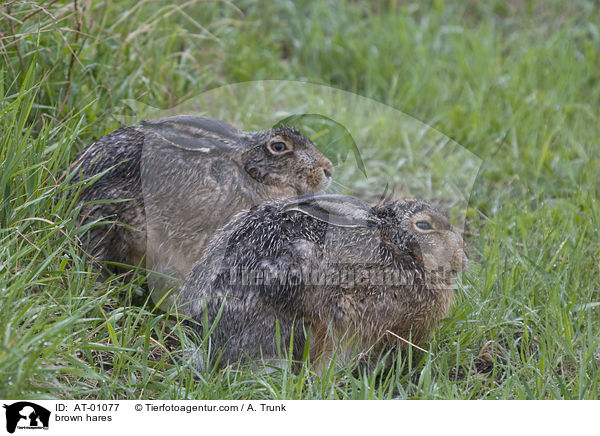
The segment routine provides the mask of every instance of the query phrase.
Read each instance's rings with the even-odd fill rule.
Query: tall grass
[[[13,398],[516,398],[598,398],[600,394],[600,192],[598,187],[600,120],[600,12],[595,2],[443,2],[332,1],[320,2],[137,2],[79,0],[71,2],[7,2],[0,6],[0,298],[0,397]],[[257,79],[306,80],[353,91],[391,105],[427,123],[485,159],[469,201],[468,220],[472,264],[462,278],[451,313],[430,343],[431,354],[391,356],[370,372],[352,367],[332,367],[318,375],[308,364],[295,373],[284,369],[260,375],[243,368],[193,370],[181,357],[181,350],[195,339],[174,314],[163,313],[144,297],[144,277],[140,275],[127,284],[117,276],[104,280],[78,244],[77,210],[62,176],[76,152],[96,138],[116,128],[125,98],[166,109],[219,85]]]

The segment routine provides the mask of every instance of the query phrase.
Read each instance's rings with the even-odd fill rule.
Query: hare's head
[[[325,190],[329,185],[334,171],[332,163],[304,136],[294,127],[282,126],[277,128],[253,134],[252,145],[243,153],[242,160],[244,168],[251,177],[261,183],[283,189],[292,188],[296,194],[313,193]]]
[[[459,231],[452,226],[444,215],[427,204],[419,200],[406,200],[402,201],[388,202],[375,206],[374,210],[377,215],[390,223],[391,237],[394,244],[400,248],[409,250],[425,270],[443,272],[454,273],[464,269],[467,261],[464,242]]]
[[[316,219],[325,222],[334,227],[354,228],[366,235],[373,231],[377,231],[381,242],[389,253],[405,267],[418,267],[428,271],[455,273],[465,269],[467,260],[466,248],[459,231],[451,225],[447,218],[440,212],[421,200],[384,201],[372,207],[354,197],[328,194],[315,196],[309,195],[287,200],[284,211],[299,211]],[[346,245],[353,246],[353,241],[345,241]],[[350,234],[349,238],[355,238]]]

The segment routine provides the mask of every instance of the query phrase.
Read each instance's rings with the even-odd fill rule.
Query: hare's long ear
[[[322,195],[306,195],[290,199],[282,206],[282,211],[298,211],[319,220],[335,226],[356,228],[372,226],[379,221],[370,211],[372,206],[354,197],[342,195],[330,194],[324,194]]]
[[[142,121],[141,126],[144,132],[153,134],[157,138],[164,141],[169,145],[185,150],[206,153],[238,150],[242,144],[243,132],[228,123],[212,118],[187,115],[181,115],[161,119]],[[146,140],[153,140],[152,135]]]

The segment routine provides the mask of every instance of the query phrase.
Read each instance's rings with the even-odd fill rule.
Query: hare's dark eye
[[[275,143],[271,143],[269,146],[272,152],[279,153],[285,152],[288,148],[286,144],[283,142],[273,142]]]
[[[415,223],[416,227],[422,230],[431,230],[432,228],[431,224],[429,222],[425,221],[419,221]]]

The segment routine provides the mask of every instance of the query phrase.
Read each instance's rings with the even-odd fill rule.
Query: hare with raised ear
[[[308,338],[311,361],[318,366],[321,359],[330,359],[339,344],[343,359],[349,359],[352,350],[367,358],[383,351],[405,346],[398,336],[419,344],[427,339],[443,317],[447,315],[453,293],[452,282],[457,272],[464,268],[467,260],[462,238],[441,213],[420,200],[388,201],[371,206],[353,197],[338,195],[314,195],[266,203],[250,211],[240,213],[215,236],[203,256],[193,268],[178,295],[178,309],[190,317],[198,329],[214,327],[211,337],[213,349],[222,351],[221,363],[234,362],[242,359],[277,359],[279,342],[285,350],[293,336],[293,358],[300,359]]]
[[[201,255],[209,237],[236,213],[268,200],[322,191],[328,187],[333,173],[333,164],[293,127],[283,127],[257,132],[244,132],[223,121],[197,116],[176,116],[168,118],[142,122],[140,126],[121,128],[101,138],[80,153],[72,165],[75,174],[72,184],[98,174],[100,178],[83,189],[80,198],[83,205],[81,222],[91,224],[83,245],[100,260],[142,266],[147,255],[145,266],[183,279],[193,264]]]

